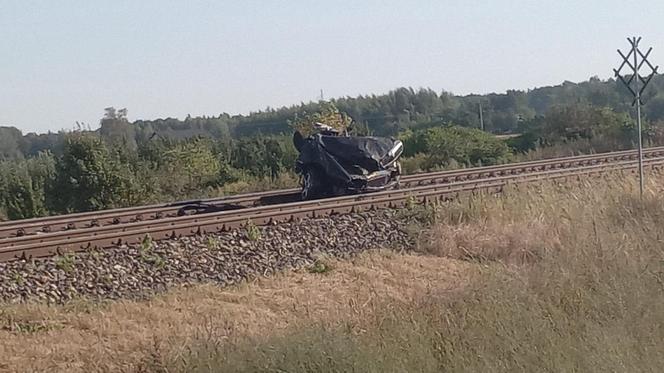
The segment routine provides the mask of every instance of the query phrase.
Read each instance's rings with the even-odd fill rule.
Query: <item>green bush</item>
[[[443,167],[453,162],[468,166],[492,165],[504,162],[509,158],[509,149],[503,140],[497,139],[492,135],[480,130],[454,126],[437,127],[406,133],[401,137],[404,142],[404,157],[411,157],[421,154],[425,155],[420,168],[425,171],[438,167]]]
[[[56,162],[56,178],[49,192],[53,199],[53,206],[56,211],[63,212],[89,211],[113,207],[118,187],[113,181],[111,166],[111,159],[108,149],[101,139],[91,136],[73,134],[66,138],[63,155]]]
[[[47,203],[46,186],[50,184],[54,176],[54,158],[46,153],[30,159],[4,162],[0,163],[0,208],[9,219],[21,219],[42,216],[48,214]]]
[[[602,147],[601,144],[608,144],[604,147],[608,150],[616,150],[631,145],[636,135],[635,123],[627,114],[616,112],[610,108],[598,107],[582,104],[554,106],[543,116],[534,118],[522,124],[522,135],[507,142],[515,151],[524,152],[535,149],[539,145],[550,146],[582,140],[592,141]],[[644,132],[648,135],[648,125],[644,123]]]

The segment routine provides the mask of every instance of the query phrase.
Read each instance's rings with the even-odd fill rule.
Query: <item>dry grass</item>
[[[435,227],[422,237],[422,249],[430,255],[467,259],[482,274],[455,294],[433,292],[410,303],[391,304],[372,310],[372,316],[358,322],[311,323],[305,320],[283,332],[219,345],[199,340],[192,353],[170,367],[179,371],[211,372],[215,371],[264,372],[278,371],[331,372],[345,371],[388,372],[416,371],[490,372],[554,372],[659,371],[664,361],[664,252],[660,241],[664,234],[664,200],[661,196],[662,177],[650,180],[648,194],[643,202],[637,197],[635,180],[612,177],[578,185],[547,185],[509,191],[501,198],[476,197],[439,206],[433,220],[427,211],[426,218],[437,222]]]
[[[523,186],[514,186],[498,198],[482,195],[436,206],[436,228],[425,232],[422,240],[424,253],[453,258],[498,261],[504,264],[517,264],[532,263],[550,255],[577,250],[583,239],[596,238],[590,242],[598,244],[602,241],[622,242],[633,237],[649,237],[643,230],[664,218],[664,200],[661,196],[664,191],[664,177],[654,173],[648,181],[646,193],[642,201],[638,196],[638,183],[628,174],[613,174],[598,179]]]
[[[398,256],[390,252],[379,252],[363,256],[352,262],[334,262],[331,271],[321,274],[304,271],[261,280],[238,288],[225,290],[212,286],[202,286],[176,291],[146,302],[127,301],[98,305],[82,301],[61,307],[39,305],[3,306],[0,318],[0,371],[48,371],[81,372],[135,371],[148,367],[152,369],[183,355],[190,344],[202,340],[228,341],[245,336],[259,336],[286,330],[301,322],[321,320],[332,324],[340,320],[360,320],[372,314],[385,303],[406,304],[425,296],[432,289],[455,289],[467,275],[466,264],[443,259],[414,256]]]
[[[625,145],[609,139],[600,138],[589,139],[578,139],[564,143],[560,143],[549,146],[538,147],[523,154],[515,154],[513,162],[529,161],[581,155],[586,154],[600,153],[625,149]]]
[[[442,225],[428,235],[428,240],[425,247],[427,253],[453,258],[467,260],[472,259],[482,261],[500,261],[512,264],[522,264],[539,260],[548,250],[557,250],[560,246],[559,237],[543,221],[501,221],[497,219],[489,219],[476,224],[466,223],[455,225]]]

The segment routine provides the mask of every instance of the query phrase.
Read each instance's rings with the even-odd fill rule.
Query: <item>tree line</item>
[[[211,196],[235,192],[297,186],[297,180],[292,170],[297,154],[290,135],[273,135],[215,139],[203,136],[181,139],[157,136],[143,142],[131,143],[131,137],[124,137],[121,132],[103,132],[73,131],[63,135],[61,151],[57,154],[47,150],[27,158],[0,161],[0,219],[19,219],[48,215],[104,209]],[[610,109],[583,104],[553,108],[543,116],[528,120],[522,136],[504,141],[482,130],[446,123],[406,130],[398,134],[404,143],[403,165],[407,173],[459,167],[498,164],[518,159],[518,155],[540,148],[559,146],[578,147],[581,151],[622,149],[632,146],[634,126],[627,115]],[[295,128],[304,122],[322,120],[339,112],[335,110],[295,118],[291,123]],[[649,126],[644,133],[647,141],[661,143],[664,138],[655,126]]]
[[[56,155],[48,151],[42,152],[36,156],[18,160],[0,161],[0,219],[20,219],[48,215],[122,207],[223,194],[223,186],[239,183],[270,186],[270,182],[288,174],[296,155],[287,137],[251,137],[224,142],[201,137],[183,140],[155,139],[132,150],[121,142],[106,141],[98,135],[81,132],[72,132],[64,135],[61,154]]]
[[[381,96],[348,98],[256,113],[243,117],[192,118],[129,122],[126,109],[107,108],[96,131],[84,128],[59,133],[23,136],[17,129],[0,127],[0,219],[16,219],[202,197],[254,190],[296,186],[297,180],[291,169],[298,154],[292,143],[293,128],[304,129],[312,122],[320,121],[343,127],[348,126],[351,133],[399,136],[405,143],[403,162],[406,173],[449,168],[503,163],[543,149],[565,149],[562,154],[627,149],[634,145],[636,129],[629,115],[629,102],[615,86],[615,82],[592,79],[581,84],[567,84],[526,92],[511,91],[503,95],[469,96],[461,97],[424,90],[400,89]],[[661,124],[660,111],[664,113],[664,103],[656,93],[663,80],[658,79],[649,93],[643,134],[647,144],[664,144],[664,128]],[[479,128],[478,117],[470,109],[483,100],[485,127],[495,130],[498,125],[521,136],[504,141]]]
[[[535,120],[539,120],[554,108],[583,104],[608,108],[619,113],[628,113],[631,109],[631,100],[627,91],[613,79],[602,80],[595,77],[580,83],[565,82],[559,85],[534,89],[526,91],[511,90],[501,94],[473,95],[459,96],[444,91],[438,92],[428,89],[399,88],[382,95],[364,95],[334,99],[329,102],[352,118],[357,128],[376,135],[393,136],[407,130],[414,130],[450,122],[463,127],[480,128],[479,107],[481,103],[485,130],[496,134],[522,132],[525,124],[531,124]],[[323,102],[310,102],[277,109],[269,108],[246,115],[232,115],[224,113],[214,116],[193,117],[189,116],[182,120],[170,118],[129,122],[126,118],[127,111],[108,107],[99,129],[92,131],[106,138],[123,138],[128,146],[134,149],[156,136],[173,140],[179,140],[200,136],[218,140],[240,139],[245,137],[289,134],[289,121],[297,115],[321,111]],[[0,127],[0,159],[13,159],[34,156],[45,149],[57,154],[62,153],[65,132],[23,135],[18,129],[11,127]],[[645,93],[644,114],[648,122],[654,123],[664,120],[664,76],[656,76]]]

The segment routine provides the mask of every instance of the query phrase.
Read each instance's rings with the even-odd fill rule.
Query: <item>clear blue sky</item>
[[[652,60],[664,64],[664,1],[642,1],[637,11],[625,1],[604,0],[582,1],[472,1],[416,0],[335,1],[299,0],[173,1],[163,0],[67,1],[0,0],[0,125],[13,125],[25,131],[71,129],[76,120],[96,126],[106,106],[127,107],[131,120],[204,115],[233,114],[315,100],[322,88],[326,97],[386,92],[399,86],[429,87],[437,91],[443,89],[459,94],[497,92],[584,80],[595,74],[606,79],[618,63],[617,48],[627,49],[626,36],[643,35],[645,46],[654,46]]]

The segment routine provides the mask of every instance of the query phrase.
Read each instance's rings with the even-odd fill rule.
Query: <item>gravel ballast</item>
[[[35,260],[0,263],[0,302],[17,303],[33,300],[55,303],[62,303],[74,298],[116,299],[121,298],[138,299],[179,286],[200,283],[212,283],[225,286],[284,270],[305,268],[313,265],[323,256],[346,258],[367,250],[389,247],[407,249],[414,244],[394,209],[305,220],[299,222],[260,227],[255,227],[221,234],[189,237],[157,242],[144,241],[142,245],[85,252]]]

